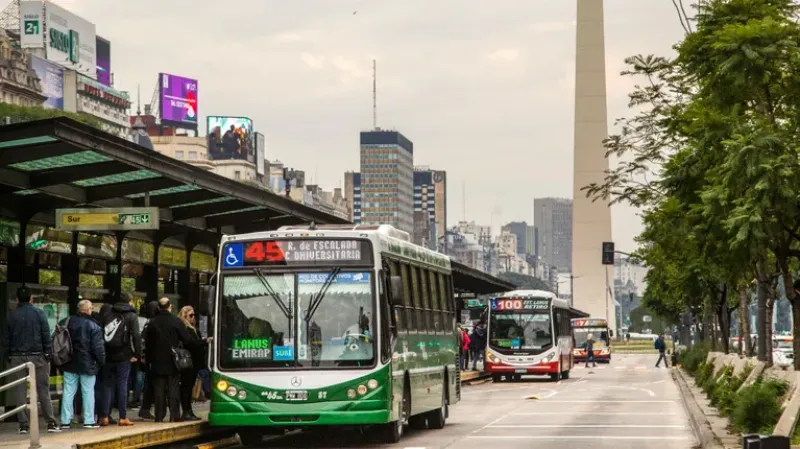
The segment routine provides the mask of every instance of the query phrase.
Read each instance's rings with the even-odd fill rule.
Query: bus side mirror
[[[199,304],[199,313],[202,315],[209,316],[213,315],[214,307],[214,303],[216,295],[216,286],[212,285],[206,285],[201,287],[201,300]]]
[[[391,291],[392,305],[397,306],[403,305],[405,302],[403,295],[404,293],[403,291],[402,280],[400,276],[390,276]]]
[[[609,337],[612,338],[614,337],[614,331],[609,329]]]

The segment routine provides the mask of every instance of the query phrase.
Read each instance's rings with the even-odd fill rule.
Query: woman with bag
[[[178,316],[183,322],[190,336],[191,340],[186,346],[191,355],[192,367],[182,371],[180,375],[180,399],[182,411],[182,419],[188,421],[192,421],[201,420],[192,412],[192,402],[193,392],[198,376],[198,371],[205,366],[204,354],[210,339],[203,340],[195,326],[196,321],[194,308],[190,306],[184,306],[180,311]]]

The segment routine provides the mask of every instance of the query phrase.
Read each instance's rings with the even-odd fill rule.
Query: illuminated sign
[[[56,209],[56,229],[63,231],[91,231],[114,230],[159,230],[159,209],[154,207],[145,207],[143,208],[107,208],[85,209]]]
[[[82,93],[86,94],[115,107],[126,110],[130,108],[131,102],[127,95],[84,76],[79,76],[78,90]]]
[[[371,247],[367,240],[325,239],[308,239],[306,240],[279,240],[257,241],[227,244],[223,250],[223,267],[230,268],[257,265],[368,265],[372,262]]]
[[[608,327],[607,320],[603,319],[593,318],[584,319],[586,318],[575,319],[571,320],[572,324],[572,327]]]
[[[491,305],[491,309],[499,311],[508,310],[522,311],[533,310],[548,310],[551,302],[547,299],[534,299],[512,298],[499,298],[497,299],[492,299],[490,303]]]
[[[233,339],[232,357],[235,359],[271,359],[272,355],[271,342],[271,338],[252,338],[248,339]]]

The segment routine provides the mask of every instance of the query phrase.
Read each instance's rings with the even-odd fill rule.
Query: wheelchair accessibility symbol
[[[243,244],[239,243],[235,243],[226,245],[223,255],[223,263],[224,267],[239,267],[243,266],[244,257],[243,254],[244,251]]]

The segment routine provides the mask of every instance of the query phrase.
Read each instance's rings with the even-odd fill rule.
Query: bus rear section
[[[574,343],[573,355],[576,362],[585,362],[588,356],[586,348],[588,337],[591,336],[593,341],[593,349],[594,361],[599,362],[610,363],[612,351],[611,344],[611,337],[613,337],[613,332],[608,327],[607,320],[596,318],[580,318],[571,320]]]
[[[503,380],[519,380],[524,375],[548,375],[554,380],[568,378],[572,363],[568,320],[559,322],[559,317],[566,314],[560,310],[562,305],[553,302],[563,302],[550,292],[540,291],[514,291],[490,300],[488,311],[488,336],[485,365],[495,382]]]

